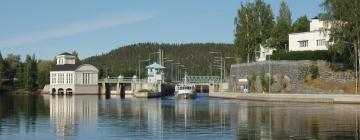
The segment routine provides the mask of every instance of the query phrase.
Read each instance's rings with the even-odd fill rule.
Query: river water
[[[330,104],[273,103],[269,102],[259,102],[209,98],[204,94],[194,100],[178,100],[170,97],[161,99],[120,99],[116,96],[109,99],[96,96],[0,96],[0,140],[36,139],[40,140],[61,139],[77,139],[81,140],[100,139],[193,139],[199,140],[220,139],[340,139],[359,139],[360,105]]]

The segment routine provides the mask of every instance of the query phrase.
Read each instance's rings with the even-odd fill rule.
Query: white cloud
[[[120,16],[116,16],[109,18],[104,18],[93,20],[88,21],[69,24],[65,26],[59,28],[51,29],[46,31],[34,33],[33,34],[21,35],[13,38],[2,40],[0,40],[0,46],[1,48],[6,47],[10,47],[29,44],[51,39],[69,36],[82,33],[89,32],[97,30],[109,28],[121,25],[137,22],[148,20],[152,18],[154,18],[154,16],[150,15],[138,14],[134,14],[132,15]]]

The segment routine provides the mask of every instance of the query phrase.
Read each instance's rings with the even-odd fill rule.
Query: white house
[[[159,64],[155,63],[152,64],[146,67],[148,69],[147,72],[148,79],[148,83],[156,83],[163,82],[164,78],[164,74],[163,69],[165,69],[165,67]]]
[[[310,24],[310,32],[295,33],[289,34],[289,51],[305,51],[324,50],[328,50],[327,45],[326,47],[328,40],[329,42],[329,34],[328,30],[325,29],[324,22],[315,17],[316,18],[313,18]]]
[[[50,80],[49,93],[52,94],[98,94],[98,69],[92,65],[86,64],[76,64],[75,60],[75,56],[68,53],[63,53],[56,56],[57,63],[54,67],[50,69]]]
[[[268,55],[272,55],[273,53],[276,49],[274,48],[262,47],[264,46],[260,45],[260,50],[261,51],[257,52],[256,59],[257,62],[261,61],[265,61],[268,59],[266,58]]]

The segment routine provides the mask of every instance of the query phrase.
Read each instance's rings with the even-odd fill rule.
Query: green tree
[[[282,1],[280,5],[279,15],[277,18],[277,22],[275,26],[272,31],[271,37],[269,39],[267,43],[268,47],[275,48],[280,51],[282,51],[286,50],[286,45],[288,45],[288,34],[291,33],[292,21],[291,16],[291,12],[287,4],[283,1]]]
[[[332,54],[332,61],[346,63],[350,64],[354,64],[356,56],[356,51],[355,47],[359,49],[360,37],[360,1],[358,0],[353,1],[347,0],[325,0],[322,5],[326,11],[322,16],[321,14],[321,19],[324,20],[330,32],[330,42],[328,46],[329,49]]]
[[[37,88],[37,59],[36,61],[35,56],[33,53],[32,57],[29,55],[26,56],[25,66],[24,71],[24,86],[27,91],[35,91]]]
[[[1,52],[0,54],[0,89],[3,88],[3,83],[7,78],[5,74],[5,69],[6,71],[5,66],[6,68],[5,63],[5,62],[3,58]]]
[[[14,86],[14,80],[17,80],[19,76],[17,72],[21,65],[21,59],[20,55],[10,54],[9,53],[6,59],[5,58],[6,68],[5,73],[7,76],[9,80],[9,83],[12,85],[10,86]]]
[[[247,61],[255,61],[255,53],[259,48],[261,44],[265,44],[266,40],[270,37],[271,31],[274,25],[274,17],[270,5],[261,0],[256,0],[256,3],[250,3],[242,4],[237,16],[235,19],[235,27],[236,25],[235,34],[235,42],[234,40],[237,55],[242,62]]]
[[[80,63],[80,60],[77,52],[75,50],[74,52],[73,50],[72,55],[75,56],[75,63]]]
[[[38,71],[37,76],[38,74],[38,84],[40,88],[44,86],[45,84],[49,84],[50,80],[49,82],[50,76],[50,68],[54,66],[54,62],[52,61],[44,60],[40,60],[37,66]]]
[[[304,16],[302,16],[297,19],[293,24],[293,28],[292,32],[295,33],[305,32],[309,32],[310,30],[310,22],[306,15]]]

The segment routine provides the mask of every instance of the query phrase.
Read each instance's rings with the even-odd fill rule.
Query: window
[[[326,40],[324,39],[319,39],[321,40],[317,40],[317,46],[325,46],[326,42]]]
[[[90,81],[90,73],[83,73],[83,84],[91,84]]]
[[[73,74],[71,73],[67,73],[66,75],[67,79],[66,77],[66,83],[68,84],[72,84],[73,82]]]
[[[56,84],[56,74],[54,72],[51,76],[51,82],[52,84]]]
[[[308,47],[308,40],[303,40],[305,41],[297,41],[299,42],[299,46],[302,47]]]
[[[64,73],[59,73],[58,76],[58,83],[60,84],[64,84]]]

